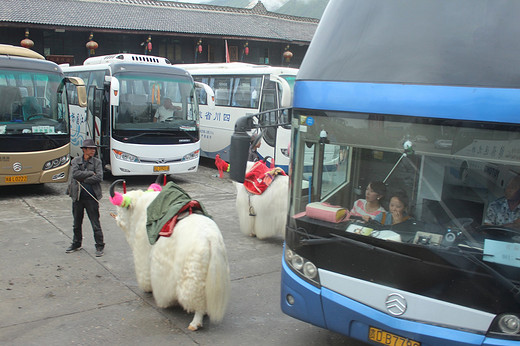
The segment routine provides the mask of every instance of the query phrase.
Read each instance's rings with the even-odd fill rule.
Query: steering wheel
[[[481,234],[485,236],[489,236],[492,238],[502,240],[510,240],[514,237],[520,237],[520,230],[515,228],[498,225],[481,225],[476,229],[477,233]]]
[[[455,218],[457,219],[453,219],[445,226],[452,228],[454,227],[466,229],[475,221],[471,218]]]
[[[30,120],[37,117],[49,118],[50,120],[51,116],[50,115],[43,113],[37,113],[33,114],[29,116],[28,116],[26,120]]]

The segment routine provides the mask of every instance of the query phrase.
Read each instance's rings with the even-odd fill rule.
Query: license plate
[[[422,343],[412,340],[396,335],[374,327],[369,327],[369,340],[385,345],[394,346],[420,346]]]
[[[22,183],[27,182],[28,178],[27,175],[24,175],[20,176],[6,176],[5,179],[5,183]]]
[[[169,171],[169,166],[154,166],[153,171],[156,172],[162,172]]]

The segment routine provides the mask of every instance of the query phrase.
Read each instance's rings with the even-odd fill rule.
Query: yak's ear
[[[156,183],[151,184],[148,188],[148,191],[161,191],[162,189],[162,187]]]

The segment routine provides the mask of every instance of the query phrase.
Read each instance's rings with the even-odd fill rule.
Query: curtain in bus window
[[[250,106],[250,100],[251,96],[250,91],[250,83],[246,83],[245,80],[248,80],[248,78],[235,78],[232,99],[232,106],[237,107],[245,108]]]
[[[219,77],[217,78],[213,78],[213,82],[211,86],[215,93],[215,102],[216,106],[231,106],[231,89],[233,78],[229,77]]]
[[[258,104],[258,90],[261,83],[262,77],[236,77],[234,80],[234,84],[232,100],[232,105],[236,107],[249,108],[257,108]]]

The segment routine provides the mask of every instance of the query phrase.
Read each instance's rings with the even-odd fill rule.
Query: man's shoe
[[[104,252],[104,250],[102,249],[97,249],[95,255],[96,257],[100,257],[103,256]]]
[[[80,245],[71,244],[71,246],[70,246],[66,249],[66,253],[71,253],[82,249],[82,246]]]

